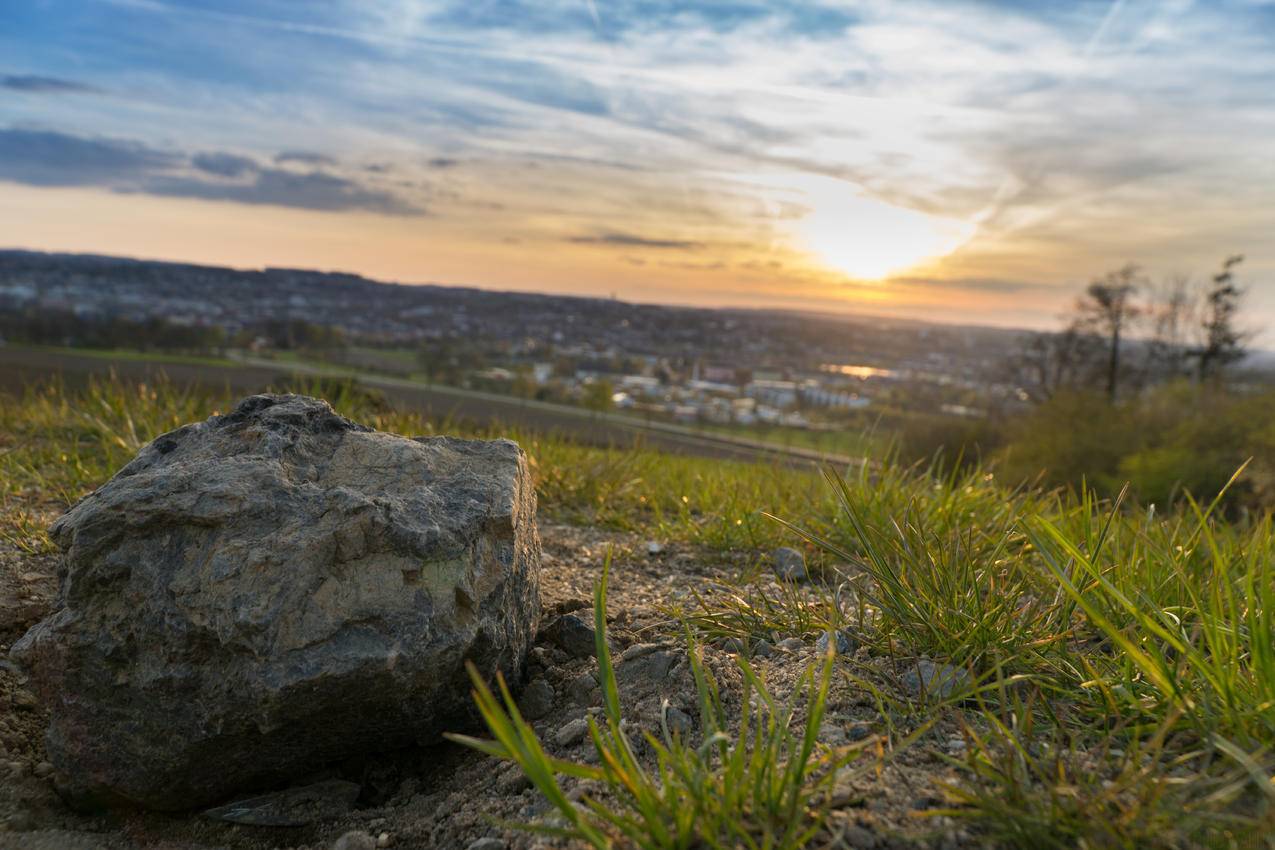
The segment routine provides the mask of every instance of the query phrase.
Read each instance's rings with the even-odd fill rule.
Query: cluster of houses
[[[537,362],[517,371],[503,366],[484,369],[477,376],[487,382],[513,382],[521,373],[538,386],[561,380],[566,386],[568,395],[581,398],[590,385],[604,382],[611,391],[610,402],[616,409],[689,423],[811,427],[813,411],[850,411],[866,409],[871,403],[864,378],[835,374],[794,378],[764,371],[749,374],[725,367],[695,367],[683,378],[663,369],[660,374],[616,374],[594,369],[579,369],[565,378],[557,373],[553,363]]]

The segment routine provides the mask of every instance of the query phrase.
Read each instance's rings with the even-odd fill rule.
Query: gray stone
[[[776,644],[776,648],[786,652],[798,652],[806,648],[806,644],[802,639],[795,637],[790,637],[782,640]]]
[[[519,697],[518,706],[521,714],[528,720],[536,720],[545,716],[552,710],[555,696],[554,689],[544,680],[538,678],[529,683],[523,690]]]
[[[332,846],[332,850],[376,850],[376,840],[369,834],[358,831],[350,831],[339,837]]]
[[[819,726],[818,739],[824,744],[835,747],[844,744],[847,739],[847,734],[845,729],[835,722],[827,721]]]
[[[761,658],[766,658],[771,657],[774,653],[774,646],[768,641],[764,639],[758,639],[753,646],[753,656]]]
[[[778,547],[772,554],[774,572],[778,578],[788,581],[800,582],[807,580],[808,576],[804,554],[798,550],[788,547]]]
[[[542,633],[550,642],[561,649],[571,658],[582,658],[591,657],[596,654],[595,630],[591,624],[575,614],[565,614],[549,625]]]
[[[847,824],[841,828],[840,837],[847,847],[857,850],[874,850],[880,844],[876,835],[863,827],[856,824]]]
[[[856,722],[847,727],[846,733],[849,741],[860,741],[872,736],[874,729],[873,725],[869,722]]]
[[[266,786],[350,755],[436,740],[442,729],[472,715],[465,661],[486,675],[518,680],[537,625],[540,548],[535,525],[535,496],[526,458],[515,443],[438,437],[413,440],[374,431],[337,415],[322,401],[299,396],[259,395],[244,399],[232,412],[159,436],[104,486],[75,504],[50,530],[64,553],[57,610],[16,643],[11,656],[28,670],[51,716],[47,758],[73,781],[73,794],[173,810],[211,804],[241,788]]]
[[[661,643],[640,643],[632,645],[623,651],[620,657],[621,662],[627,662],[645,655],[653,653],[662,649],[666,648],[669,644]]]
[[[591,705],[600,698],[600,687],[594,674],[590,672],[584,672],[575,678],[569,686],[572,699],[577,705],[584,706]]]
[[[664,712],[664,720],[670,733],[674,733],[684,738],[694,730],[695,722],[689,714],[676,707],[668,707]]]
[[[934,698],[945,699],[969,689],[971,682],[969,673],[964,669],[945,664],[937,664],[927,659],[921,659],[903,674],[903,683],[908,692],[916,697],[928,696]]]
[[[491,837],[484,837],[476,840],[467,845],[466,850],[505,850],[506,846],[505,842],[499,839]]]
[[[555,735],[555,742],[562,747],[570,746],[583,740],[588,733],[588,722],[582,718],[578,718],[569,722],[559,729]]]
[[[646,545],[648,555],[653,556],[657,556],[663,553],[664,547],[662,544],[656,541],[649,541]]]
[[[834,652],[839,655],[845,655],[854,652],[857,647],[857,641],[851,634],[844,630],[829,630],[820,635],[815,644],[816,651],[821,655],[827,651],[830,644],[834,645]]]
[[[358,784],[341,780],[328,780],[322,782],[249,798],[206,811],[205,816],[215,820],[257,826],[280,827],[298,827],[340,815],[350,810],[359,794],[361,788]]]
[[[680,657],[680,653],[662,649],[637,655],[621,662],[616,669],[616,679],[618,684],[631,686],[654,685],[662,684],[668,677],[671,670]]]

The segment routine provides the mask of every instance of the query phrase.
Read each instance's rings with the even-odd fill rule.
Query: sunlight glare
[[[951,252],[969,240],[974,224],[929,215],[869,197],[847,182],[826,178],[804,179],[802,204],[810,210],[796,224],[798,240],[821,264],[859,280],[880,280]]]

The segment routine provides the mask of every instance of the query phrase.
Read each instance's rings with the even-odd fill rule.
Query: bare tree
[[[1200,295],[1199,287],[1186,275],[1174,275],[1158,283],[1149,284],[1143,309],[1149,328],[1145,351],[1144,378],[1149,383],[1157,383],[1178,378],[1187,374],[1190,346],[1189,335],[1198,316]]]
[[[1243,259],[1243,255],[1232,255],[1225,260],[1219,273],[1214,276],[1204,299],[1202,324],[1202,344],[1194,351],[1198,367],[1198,378],[1202,383],[1217,378],[1229,366],[1243,358],[1246,352],[1246,344],[1252,333],[1237,328],[1236,321],[1241,299],[1246,292],[1235,284],[1234,269]]]
[[[1012,372],[1008,378],[1025,391],[1030,400],[1037,402],[1048,400],[1063,389],[1088,383],[1095,372],[1095,364],[1102,358],[1101,341],[1091,334],[1080,332],[1073,321],[1061,332],[1033,333],[1021,338],[1016,356],[1011,358]]]
[[[1144,283],[1138,267],[1132,263],[1108,273],[1088,286],[1085,295],[1078,300],[1075,311],[1076,316],[1071,328],[1076,332],[1100,337],[1106,340],[1105,388],[1109,398],[1114,401],[1118,394],[1122,338],[1141,312],[1133,299],[1137,291]]]

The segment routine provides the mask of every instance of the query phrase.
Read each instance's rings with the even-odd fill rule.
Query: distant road
[[[112,371],[126,379],[147,379],[162,373],[178,384],[196,385],[250,395],[291,375],[331,378],[355,378],[362,385],[376,388],[399,407],[418,411],[433,418],[465,420],[483,425],[505,423],[536,431],[561,433],[579,441],[596,445],[632,446],[639,443],[667,451],[711,457],[811,466],[827,462],[842,466],[858,463],[858,459],[695,430],[691,428],[613,413],[598,413],[580,408],[320,366],[315,364],[287,363],[251,358],[236,358],[235,362],[159,356],[139,357],[128,353],[88,352],[8,346],[0,348],[0,390],[18,392],[31,381],[59,374],[70,384],[82,383],[90,375],[105,375]]]

